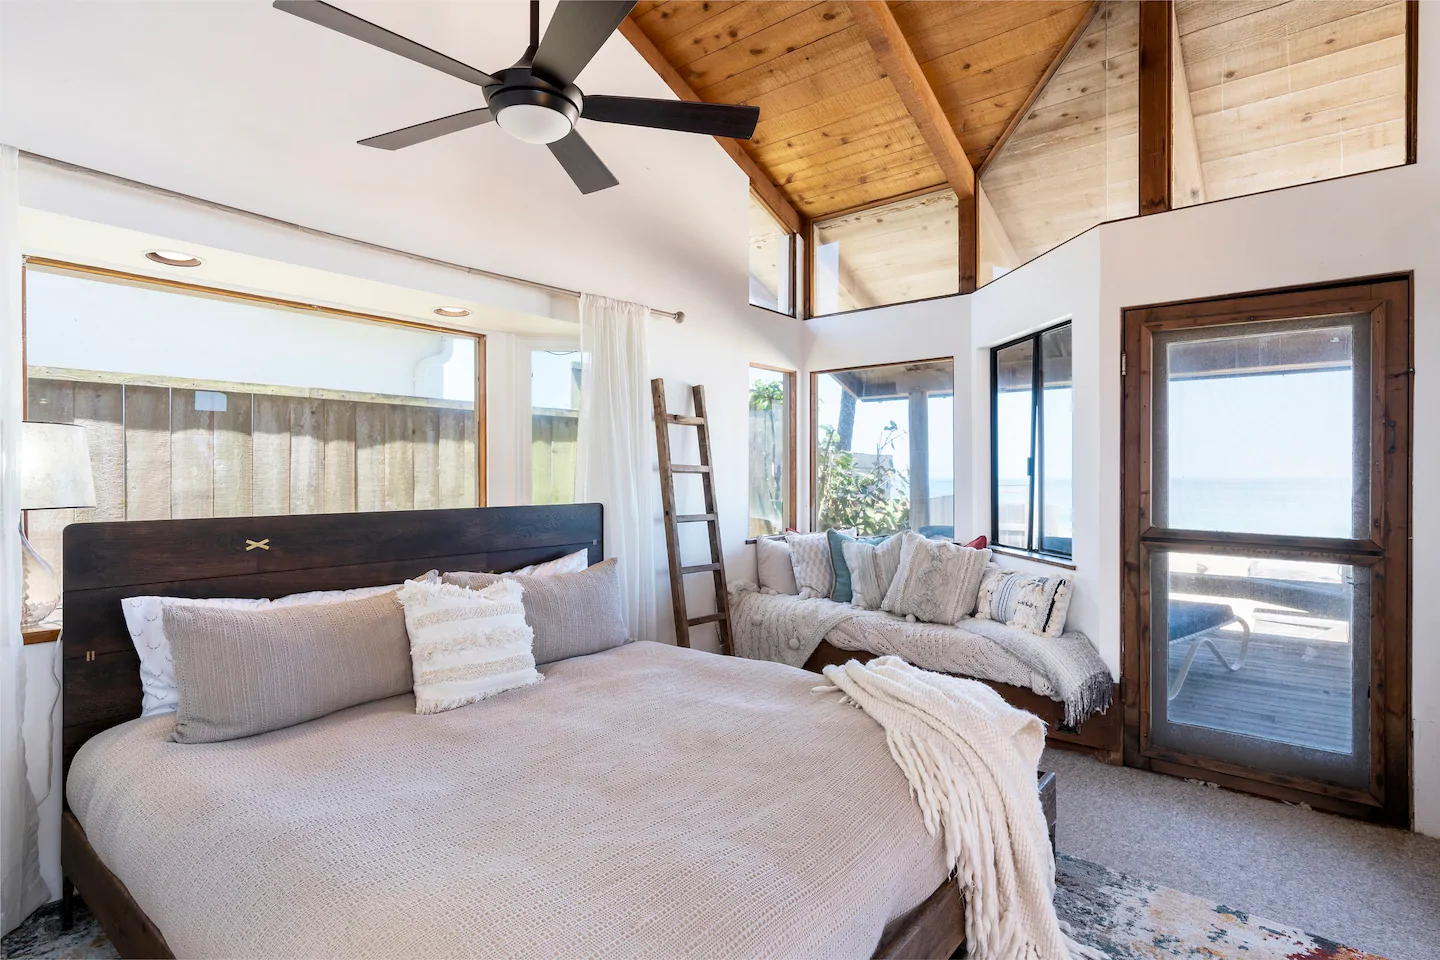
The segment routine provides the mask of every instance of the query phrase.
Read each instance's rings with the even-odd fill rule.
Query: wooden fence
[[[255,385],[131,378],[87,372],[31,369],[26,419],[80,424],[86,427],[98,505],[94,509],[35,511],[27,516],[29,538],[41,556],[61,570],[61,530],[70,522],[354,512],[476,506],[478,497],[478,462],[474,408],[469,403]]]

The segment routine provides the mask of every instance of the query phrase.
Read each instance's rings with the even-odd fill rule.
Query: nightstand
[[[57,641],[61,632],[61,620],[57,617],[48,619],[33,627],[22,627],[22,637],[24,645],[49,643]]]

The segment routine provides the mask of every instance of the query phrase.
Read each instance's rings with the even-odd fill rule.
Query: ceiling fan
[[[319,0],[273,0],[275,8],[407,58],[481,87],[487,106],[424,122],[358,141],[363,145],[392,151],[493,121],[509,134],[527,143],[546,144],[583,195],[616,186],[617,180],[574,127],[578,119],[745,139],[751,138],[759,118],[759,107],[599,95],[585,96],[575,84],[576,78],[632,9],[636,0],[561,0],[543,37],[539,34],[539,0],[530,2],[530,45],[515,65],[490,75]]]

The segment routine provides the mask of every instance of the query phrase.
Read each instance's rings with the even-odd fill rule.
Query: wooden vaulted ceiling
[[[1015,126],[1064,53],[1073,45],[1093,12],[1091,0],[913,0],[883,4],[856,2],[722,2],[718,0],[640,0],[624,30],[682,98],[759,105],[762,117],[753,138],[731,151],[774,207],[778,197],[802,217],[816,219],[930,188],[953,185],[963,197],[973,192],[974,174]]]

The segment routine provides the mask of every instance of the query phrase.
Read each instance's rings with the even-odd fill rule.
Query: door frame
[[[1121,643],[1125,765],[1210,782],[1233,789],[1406,828],[1412,824],[1411,572],[1413,373],[1413,274],[1405,273],[1123,309],[1122,313],[1121,590]],[[1319,538],[1158,530],[1151,525],[1151,333],[1156,330],[1357,312],[1372,314],[1371,455],[1371,524],[1368,539],[1338,540]],[[1367,788],[1357,789],[1167,749],[1150,742],[1149,554],[1156,548],[1339,560],[1371,568],[1371,688],[1370,692],[1371,776]]]

